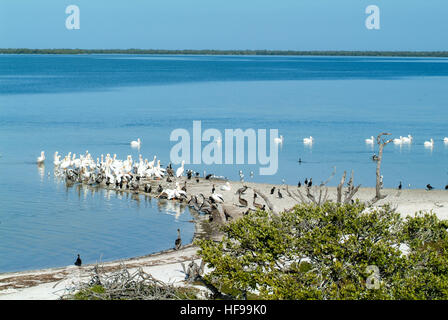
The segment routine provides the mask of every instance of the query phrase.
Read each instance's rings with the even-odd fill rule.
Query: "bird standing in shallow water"
[[[77,258],[74,264],[77,266],[81,266],[82,265],[82,261],[79,254],[78,254]]]
[[[177,229],[178,236],[176,240],[175,241],[175,248],[176,250],[180,249],[180,248],[182,244],[180,233],[180,229]]]

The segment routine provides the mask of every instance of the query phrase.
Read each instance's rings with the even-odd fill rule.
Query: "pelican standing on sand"
[[[44,151],[41,151],[41,153],[40,157],[37,158],[37,164],[43,164],[45,160],[45,155]]]
[[[224,186],[223,184],[220,188],[221,190],[226,191],[230,191],[231,189],[230,183],[227,181]]]
[[[79,254],[78,253],[77,258],[74,264],[77,266],[81,266],[82,265],[82,261]]]

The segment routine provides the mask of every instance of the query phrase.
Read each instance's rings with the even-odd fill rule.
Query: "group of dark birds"
[[[429,191],[433,190],[434,188],[431,184],[427,184],[426,186],[426,190]],[[397,188],[398,190],[402,190],[402,183],[400,180],[400,183]],[[447,184],[444,189],[447,190],[448,190],[448,184]]]

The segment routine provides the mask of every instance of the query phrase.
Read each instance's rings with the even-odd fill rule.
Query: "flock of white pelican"
[[[163,179],[165,176],[178,178],[183,176],[185,171],[183,160],[181,166],[174,171],[170,163],[166,168],[162,168],[159,161],[155,155],[152,161],[145,159],[140,154],[138,160],[135,162],[129,154],[125,160],[117,159],[117,155],[103,154],[95,161],[92,156],[88,151],[78,156],[74,153],[70,152],[63,157],[56,151],[53,158],[53,163],[56,176],[65,177],[67,181],[88,183],[90,185],[103,183],[108,186],[112,185],[118,187],[123,188],[123,184],[127,189],[134,190],[138,190],[141,180],[146,179]],[[180,187],[177,181],[175,189],[164,189],[160,190],[161,196],[170,199],[186,197],[186,192]],[[37,159],[37,165],[43,165],[46,159],[44,150]],[[132,141],[130,146],[135,147],[140,146],[142,140],[138,139],[137,141]],[[191,176],[191,171],[187,173]]]

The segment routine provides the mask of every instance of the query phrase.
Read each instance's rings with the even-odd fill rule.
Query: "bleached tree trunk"
[[[376,194],[374,199],[372,200],[377,201],[382,199],[386,197],[382,195],[381,194],[381,166],[383,154],[383,150],[385,146],[389,143],[393,141],[393,139],[390,139],[386,141],[382,136],[391,135],[390,133],[380,133],[377,138],[377,142],[379,146],[379,151],[376,170]]]

